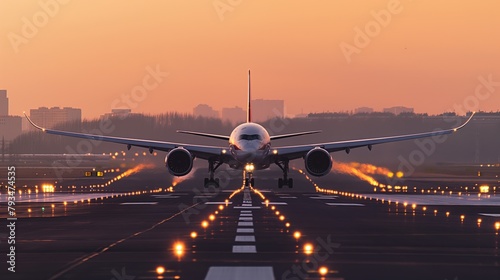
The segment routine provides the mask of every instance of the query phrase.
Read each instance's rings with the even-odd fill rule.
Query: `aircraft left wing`
[[[168,142],[151,140],[106,136],[90,134],[71,132],[48,129],[38,126],[25,114],[24,114],[30,123],[36,128],[46,133],[50,134],[59,135],[92,140],[99,141],[109,142],[127,145],[127,148],[134,146],[150,149],[150,153],[153,150],[165,151],[167,152],[178,147],[182,147],[192,153],[196,158],[207,159],[215,157],[221,157],[225,156],[225,148],[221,147],[207,146],[187,144]]]
[[[372,146],[378,144],[401,141],[436,136],[454,133],[467,125],[475,114],[473,112],[466,122],[455,128],[437,131],[412,134],[394,136],[366,139],[352,140],[333,142],[303,145],[279,147],[274,148],[276,151],[276,159],[286,159],[290,160],[303,157],[307,152],[316,147],[322,148],[331,153],[343,150],[347,152],[354,148],[367,147],[371,150]]]

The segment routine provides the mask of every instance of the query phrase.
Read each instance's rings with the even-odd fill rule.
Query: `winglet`
[[[453,131],[455,132],[464,127],[469,123],[475,114],[477,112],[472,112],[471,116],[469,117],[467,121],[458,127],[454,128]]]
[[[248,71],[248,92],[247,109],[247,123],[252,122],[251,113],[251,85],[250,72],[250,68]]]
[[[23,112],[23,113],[27,119],[31,124],[32,125],[36,128],[43,131],[44,133],[46,129],[41,127],[37,125],[27,116],[26,112]]]

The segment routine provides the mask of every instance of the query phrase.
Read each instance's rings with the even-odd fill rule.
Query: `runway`
[[[254,189],[241,189],[241,182],[234,180],[224,189],[204,189],[197,180],[188,180],[179,184],[172,192],[139,192],[93,196],[78,195],[78,200],[59,195],[49,197],[47,201],[26,200],[19,210],[23,218],[17,219],[16,273],[6,273],[5,253],[1,279],[208,279],[461,279],[500,279],[499,235],[494,223],[499,221],[500,205],[493,203],[434,203],[447,200],[447,196],[359,193],[349,193],[323,189],[316,193],[308,180],[296,175],[296,190],[278,189],[263,185]],[[0,245],[2,253],[8,251],[5,234]],[[486,202],[497,201],[498,197],[492,195]],[[54,198],[65,197],[70,203],[64,204],[64,200]],[[448,197],[453,201],[461,201],[456,197]]]

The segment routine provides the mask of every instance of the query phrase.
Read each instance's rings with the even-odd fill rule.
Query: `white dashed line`
[[[232,251],[234,253],[256,253],[256,247],[253,245],[234,245]],[[254,279],[259,279],[257,278],[251,278]],[[234,279],[236,278],[232,278],[230,279]],[[239,279],[238,277],[237,279]]]
[[[326,205],[333,206],[365,206],[364,204],[352,203],[325,203]]]
[[[269,266],[267,267],[233,267],[210,267],[208,272],[204,280],[231,280],[235,279],[244,280],[252,280],[256,279],[263,280],[275,280],[274,275],[273,268]]]
[[[288,205],[288,203],[284,202],[270,202],[267,204],[271,205]],[[266,204],[265,202],[262,202],[262,204]]]
[[[239,220],[242,221],[253,221],[253,217],[239,217]]]
[[[206,205],[224,205],[227,203],[225,202],[205,202]],[[232,204],[232,202],[228,202],[228,204]]]
[[[243,227],[247,226],[249,227],[253,227],[253,222],[238,222],[238,227]]]
[[[255,236],[251,235],[237,235],[235,239],[235,242],[255,242]]]
[[[120,203],[120,205],[154,205],[159,203],[157,202],[123,202],[125,203]]]
[[[254,233],[254,229],[252,228],[237,228],[237,233]]]

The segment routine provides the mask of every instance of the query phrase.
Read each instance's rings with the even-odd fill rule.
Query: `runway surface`
[[[44,200],[39,197],[26,198],[18,210],[19,216],[16,226],[16,273],[7,272],[6,255],[8,251],[6,235],[2,231],[2,279],[209,279],[441,279],[500,279],[499,235],[494,223],[500,221],[500,207],[497,196],[420,195],[338,192],[321,185],[316,192],[309,180],[296,174],[294,191],[274,188],[264,185],[243,189],[240,182],[233,180],[225,189],[205,189],[195,180],[188,180],[178,185],[173,192],[140,192],[120,194],[97,194],[48,195]]]

